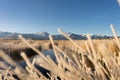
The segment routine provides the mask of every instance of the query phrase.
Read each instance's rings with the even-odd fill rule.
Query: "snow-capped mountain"
[[[28,39],[34,39],[47,40],[49,39],[49,33],[45,32],[39,32],[32,34],[27,34],[23,33],[25,34],[21,33],[17,33],[5,32],[0,31],[0,38],[7,39],[18,39],[18,35],[24,35],[22,36]],[[73,39],[78,40],[86,40],[86,38],[87,40],[86,35],[81,35],[72,33],[68,32],[70,33],[66,33],[67,35]],[[111,36],[101,35],[91,35],[91,38],[94,39],[100,39],[113,38]],[[63,35],[57,34],[56,35],[52,35],[54,40],[66,40],[66,39]]]
[[[11,34],[13,33],[8,32],[4,32],[0,31],[0,38],[2,38],[6,37]]]
[[[48,36],[49,36],[49,33],[45,32],[37,32],[36,35]]]

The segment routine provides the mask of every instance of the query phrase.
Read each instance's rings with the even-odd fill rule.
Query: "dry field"
[[[115,39],[91,40],[90,35],[86,35],[88,40],[73,40],[62,31],[58,30],[61,34],[65,36],[68,40],[53,40],[51,35],[49,36],[50,40],[38,41],[40,40],[27,40],[25,39],[21,36],[19,36],[20,40],[0,40],[0,56],[4,61],[5,62],[1,61],[0,64],[0,80],[120,80],[120,41],[117,37],[117,35],[112,25],[111,24],[111,28]],[[42,50],[50,50],[48,49],[52,49],[56,58],[56,61],[53,61],[49,55],[45,56],[42,52]],[[42,73],[35,65],[39,66],[49,71],[46,76],[42,74]],[[17,64],[17,62],[22,59],[26,62],[27,66],[24,68]],[[29,60],[29,58],[37,54],[40,57],[33,57],[32,61]]]
[[[22,57],[20,55],[21,52],[25,52],[28,57],[31,57],[37,54],[37,53],[25,44],[20,40],[10,40],[4,39],[6,40],[0,39],[0,50],[1,50],[8,54],[13,59],[17,61],[18,59],[18,61],[22,59]],[[108,49],[110,53],[114,53],[118,54],[116,53],[120,50],[119,49],[114,39],[104,39],[100,40],[98,39],[94,39],[96,40],[92,40],[94,47],[97,52],[100,52],[99,47],[99,46],[105,44],[103,45],[107,46]],[[73,52],[79,52],[79,49],[74,46],[71,41],[67,40],[54,40],[55,45],[61,49],[62,50],[69,54]],[[41,51],[44,50],[48,50],[52,49],[52,45],[50,41],[48,40],[27,40],[30,44]],[[86,40],[74,40],[75,44],[76,43],[87,52],[86,42],[87,43],[89,42]],[[90,45],[87,46],[90,47]]]

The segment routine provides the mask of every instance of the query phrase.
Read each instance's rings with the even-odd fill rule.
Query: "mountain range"
[[[0,38],[3,39],[18,39],[18,35],[21,35],[27,39],[33,39],[44,40],[48,40],[49,38],[49,33],[45,32],[39,32],[31,34],[23,33],[19,33],[5,32],[0,31]],[[86,35],[83,35],[71,33],[70,32],[65,34],[69,35],[68,36],[75,40],[86,40],[86,38],[87,40]],[[91,38],[94,39],[105,39],[112,38],[112,36],[100,35],[91,35]],[[63,35],[59,34],[55,34],[53,35],[52,35],[54,40],[66,40],[66,39]]]

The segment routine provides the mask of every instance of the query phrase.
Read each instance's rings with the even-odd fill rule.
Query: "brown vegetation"
[[[17,42],[12,41],[16,44],[23,44],[24,48],[29,48],[35,51],[39,56],[32,59],[34,60],[31,62],[26,55],[27,52],[23,51],[22,53],[21,51],[21,56],[25,61],[27,65],[26,68],[23,68],[16,63],[11,57],[6,54],[4,48],[0,48],[4,50],[1,50],[0,53],[0,57],[6,61],[9,65],[2,63],[0,63],[4,65],[0,65],[1,68],[1,66],[5,67],[3,66],[7,67],[3,69],[0,69],[0,79],[3,80],[13,80],[17,79],[26,80],[45,80],[48,78],[42,74],[35,65],[36,64],[41,67],[51,72],[49,73],[47,73],[49,77],[50,80],[58,80],[56,79],[65,80],[119,80],[120,78],[120,53],[120,44],[114,29],[112,25],[111,26],[114,36],[115,39],[107,40],[91,40],[90,36],[88,34],[87,37],[88,40],[74,41],[68,36],[63,32],[60,29],[59,32],[66,37],[69,41],[53,41],[51,34],[50,37],[50,41],[42,43],[41,43],[38,41],[29,41],[25,40],[22,36],[19,36],[22,41],[22,42],[17,41]],[[52,48],[53,50],[56,58],[56,62],[55,62],[51,59],[49,55],[47,56],[43,55],[43,53],[34,45],[44,46],[46,45],[45,49]],[[30,52],[27,54],[31,53],[31,50]],[[44,48],[43,46],[42,49]],[[29,51],[29,50],[25,50],[28,51]]]

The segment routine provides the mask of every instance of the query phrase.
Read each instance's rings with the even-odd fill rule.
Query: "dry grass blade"
[[[49,63],[49,61],[45,56],[44,54],[43,56],[43,53],[39,51],[39,50],[34,47],[23,38],[22,35],[19,35],[19,37],[25,44],[31,48],[38,54],[39,54],[39,55],[49,66],[53,66]]]
[[[89,42],[85,41],[85,45],[89,55],[91,55],[91,52],[89,48],[88,43]]]
[[[96,62],[96,54],[93,44],[92,40],[89,34],[88,33],[87,38],[89,43],[92,51],[91,56],[92,54],[92,56],[95,60]]]
[[[31,64],[29,60],[25,54],[26,53],[22,52],[21,55],[25,61],[29,68],[31,68],[33,71],[34,67],[32,66],[31,65]]]
[[[40,77],[44,80],[48,79],[46,78],[41,74],[43,73],[40,73],[38,69],[33,66],[35,65],[31,63],[24,52],[22,52],[21,55],[25,61],[28,66],[28,67],[34,74],[34,71],[37,72],[36,77],[38,73]]]
[[[72,66],[67,66],[67,65],[64,60],[60,54],[56,52],[55,47],[55,45],[51,35],[49,35],[50,41],[51,41],[54,52],[55,55],[57,59],[58,63],[58,67],[56,67],[60,70],[58,72],[60,77],[64,79],[70,79],[70,77],[64,73],[65,71],[64,70],[65,64],[67,67],[71,67]],[[69,68],[72,69],[73,71],[73,68]],[[65,75],[66,75],[66,76],[65,77]]]
[[[24,43],[35,51],[38,53],[36,54],[38,54],[43,58],[46,60],[45,56],[37,49],[34,47],[23,38],[22,35],[19,35],[19,37]]]
[[[117,44],[120,50],[120,45],[119,40],[117,36],[117,34],[115,30],[113,25],[111,24],[110,26],[113,33],[114,37],[116,40]]]
[[[78,69],[77,69],[79,71],[79,73],[82,76],[83,79],[85,79],[85,80],[92,80],[92,78],[91,75],[88,75],[89,73],[87,73],[87,71],[83,68],[83,65],[80,65],[80,62],[77,60],[76,56],[73,54],[73,57],[74,57],[75,61],[77,64],[78,65]],[[84,64],[85,65],[85,64]],[[86,75],[87,75],[87,76]]]
[[[74,64],[73,60],[69,57],[68,58],[67,54],[55,45],[55,49],[56,49],[60,52],[62,52],[60,53],[64,55],[64,60],[68,59],[69,64],[72,63],[70,64]]]
[[[58,64],[60,63],[58,56],[58,55],[55,49],[55,45],[51,35],[49,35],[49,38],[51,42],[53,49],[55,55],[57,60]]]
[[[58,29],[58,32],[64,36],[73,43],[76,47],[77,48],[79,48],[81,52],[85,52],[85,50],[84,49],[79,46],[81,45],[79,45],[66,34],[60,29]]]
[[[24,69],[22,67],[18,66],[18,64],[11,59],[7,54],[0,50],[0,57],[2,58],[7,62],[13,67],[15,67],[15,71],[14,69],[15,72],[21,80],[23,79],[26,74],[23,73],[26,73]]]

